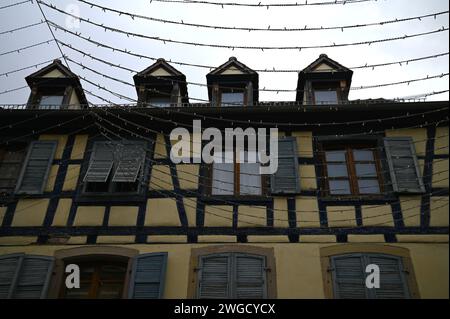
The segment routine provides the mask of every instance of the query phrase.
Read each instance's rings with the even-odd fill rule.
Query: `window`
[[[295,194],[300,192],[300,179],[298,167],[298,155],[296,138],[292,137],[285,137],[278,140],[278,168],[276,173],[271,176],[271,190],[272,194]]]
[[[223,163],[213,163],[212,168],[211,195],[262,195],[263,191],[263,176],[259,174],[260,166],[258,162],[257,152],[242,152],[242,158],[241,162],[245,159],[245,163],[237,163],[232,152],[227,152],[223,153],[216,153],[216,158],[221,159]],[[233,161],[233,163],[227,163],[224,161]]]
[[[171,98],[169,97],[151,97],[149,98],[148,98],[147,102],[150,108],[151,107],[170,107],[171,105]]]
[[[46,298],[49,283],[52,272],[54,261],[52,257],[41,256],[20,254],[12,254],[10,255],[0,256],[0,299],[39,299]]]
[[[276,268],[273,248],[269,248],[240,245],[225,245],[221,246],[216,246],[192,249],[191,260],[191,267],[189,275],[188,298],[215,299],[227,298],[228,299],[253,299],[276,298]]]
[[[127,267],[127,262],[117,262],[98,261],[94,262],[86,262],[76,263],[80,269],[80,289],[65,289],[64,294],[64,298],[69,299],[118,299],[122,298]]]
[[[381,170],[377,152],[371,145],[344,145],[342,146],[332,146],[324,147],[323,154],[323,161],[325,174],[324,181],[324,188],[329,195],[367,195],[380,194],[383,190],[383,186],[381,174]]]
[[[26,144],[14,144],[12,145],[4,146],[0,148],[0,194],[8,194],[13,193],[16,187],[17,180],[19,176],[23,161],[25,157],[26,151]]]
[[[121,298],[140,299],[157,299],[163,297],[167,260],[168,253],[164,252],[141,254],[135,249],[121,247],[107,246],[100,247],[92,246],[81,247],[59,250],[55,252],[56,263],[55,261],[54,279],[49,290],[49,298],[62,298],[77,299],[81,298],[98,299],[117,299]],[[80,267],[81,289],[67,289],[65,283],[66,274],[65,269],[68,264],[75,264]]]
[[[369,253],[354,253],[352,254],[338,255],[330,257],[330,267],[333,283],[334,298],[345,299],[406,299],[411,297],[406,276],[407,272],[404,268],[401,257],[383,254]],[[380,270],[380,288],[374,289],[370,289],[366,287],[366,278],[369,274],[365,271],[367,266],[372,264],[378,266]]]
[[[322,104],[338,104],[338,95],[336,90],[332,89],[333,90],[314,90],[314,94],[315,104],[319,105]]]
[[[21,170],[20,176],[16,188],[16,193],[21,194],[42,194],[46,185],[56,149],[58,141],[33,141],[30,145],[25,162]]]
[[[39,102],[39,109],[60,109],[63,103],[64,97],[64,95],[44,95],[40,97]]]
[[[240,299],[261,299],[266,298],[266,276],[265,257],[254,255],[238,253],[228,253],[224,254],[220,254],[204,256],[200,257],[200,268],[198,294],[198,298],[203,299],[225,298]]]
[[[243,106],[244,104],[244,93],[242,92],[233,93],[227,92],[228,93],[223,92],[221,95],[221,105],[224,106]]]
[[[88,168],[84,178],[85,185],[84,190],[85,193],[138,193],[143,176],[145,156],[145,144],[141,143],[126,142],[122,143],[116,142],[97,142],[93,145],[93,149]]]

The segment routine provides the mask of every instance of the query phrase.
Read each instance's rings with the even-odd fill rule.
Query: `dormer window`
[[[297,94],[296,101],[308,105],[329,105],[345,103],[347,101],[351,83],[353,72],[330,58],[326,54],[321,54],[319,58],[299,73],[297,88]]]
[[[208,92],[212,107],[232,107],[253,106],[258,100],[258,74],[254,71],[238,61],[235,57],[231,57],[228,61],[211,72],[207,76]]]
[[[62,64],[60,60],[54,60],[54,62],[26,78],[26,80],[31,89],[31,93],[28,102],[28,108],[33,109],[45,109],[49,110],[70,109],[78,109],[87,107],[88,103],[85,96],[78,77],[66,67]]]
[[[152,108],[157,107],[166,108],[164,107],[179,106],[189,102],[185,75],[180,72],[167,63],[164,59],[158,59],[157,62],[134,76],[134,81],[138,96],[138,103],[140,107],[147,107]]]

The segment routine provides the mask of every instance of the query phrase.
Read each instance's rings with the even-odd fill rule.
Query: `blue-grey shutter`
[[[369,289],[372,298],[383,299],[405,299],[410,298],[410,295],[407,282],[406,274],[403,268],[401,257],[384,255],[371,254],[366,256],[366,265],[370,264],[374,264],[378,266],[380,270],[380,288],[374,289]]]
[[[57,141],[33,141],[30,145],[26,159],[19,178],[19,181],[16,188],[16,193],[21,194],[42,194],[48,179],[50,169],[54,156],[57,144]]]
[[[4,298],[25,299],[41,299],[46,298],[49,283],[53,269],[54,259],[53,257],[18,254],[0,257],[0,299]]]
[[[233,269],[235,275],[234,294],[233,298],[240,299],[261,299],[266,298],[266,276],[265,257],[261,256],[248,255],[244,254],[236,254],[234,260],[234,265]]]
[[[0,256],[0,299],[4,299],[11,298],[18,275],[19,275],[20,265],[23,259],[23,254],[14,254],[10,255]]]
[[[198,286],[198,298],[203,299],[218,299],[231,298],[231,254],[218,254],[216,255],[200,256]]]
[[[113,167],[114,161],[114,157],[115,145],[111,143],[101,142],[96,142],[93,146],[93,150],[91,156],[89,166],[84,178],[84,182],[96,182],[103,183],[107,181]]]
[[[390,138],[385,138],[384,142],[391,178],[394,191],[402,193],[421,193],[425,192],[425,189],[420,171],[413,141],[411,137],[394,137]]]
[[[118,162],[117,168],[112,181],[115,182],[130,182],[132,183],[136,181],[144,163],[145,155],[144,145],[137,143],[135,144],[126,144],[119,148],[120,150],[120,158]]]
[[[148,254],[144,254],[134,257],[129,290],[129,299],[159,299],[163,297],[167,260],[167,253],[152,253]]]
[[[296,138],[292,137],[286,137],[284,138],[280,138],[278,142],[278,169],[276,173],[271,175],[271,190],[272,194],[294,194],[300,192],[300,179],[298,169],[297,147]]]
[[[341,299],[364,299],[369,298],[365,283],[366,277],[364,259],[363,255],[359,254],[348,254],[350,255],[332,256],[330,262],[330,269],[327,271],[331,271],[332,275],[334,298]]]
[[[25,255],[24,260],[22,262],[20,271],[14,291],[13,298],[18,299],[41,299],[46,298],[49,283],[53,268],[54,261],[53,257]]]

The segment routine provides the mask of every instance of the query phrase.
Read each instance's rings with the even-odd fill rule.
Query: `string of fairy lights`
[[[148,35],[127,31],[109,26],[103,23],[95,22],[91,19],[86,19],[76,15],[72,14],[61,9],[52,4],[49,4],[41,0],[37,0],[37,3],[41,4],[53,10],[73,18],[81,22],[84,22],[102,29],[106,31],[122,34],[128,37],[132,37],[155,41],[166,43],[185,45],[190,46],[216,48],[227,49],[258,50],[262,51],[267,50],[295,50],[299,51],[309,49],[317,49],[343,47],[353,46],[370,45],[374,44],[420,37],[447,31],[450,29],[444,26],[434,30],[411,34],[406,34],[399,36],[365,41],[341,43],[337,43],[317,45],[287,46],[251,46],[231,44],[206,43],[180,40],[164,38],[158,36]],[[47,20],[48,24],[56,29],[67,30],[67,29],[56,23],[50,20]]]

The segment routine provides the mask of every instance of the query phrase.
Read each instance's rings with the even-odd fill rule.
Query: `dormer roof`
[[[306,80],[329,81],[346,81],[346,87],[349,89],[351,85],[353,71],[334,60],[330,58],[325,54],[321,54],[315,61],[310,64],[300,72],[299,72],[297,88],[297,96],[296,101],[303,101],[303,92]]]
[[[220,87],[220,85],[228,83],[232,86],[232,83],[239,83],[252,82],[253,87],[254,91],[254,97],[255,101],[258,101],[259,83],[259,76],[257,72],[247,66],[243,62],[238,61],[236,57],[230,57],[228,61],[213,70],[207,74],[208,92],[211,100],[211,86],[218,83]]]
[[[55,59],[52,63],[48,65],[28,76],[25,79],[29,87],[32,89],[36,87],[49,87],[68,86],[72,86],[75,90],[79,99],[80,105],[86,106],[88,103],[81,84],[79,77],[68,68],[62,64],[61,60]]]
[[[169,86],[173,85],[178,84],[182,98],[184,103],[188,103],[188,93],[187,89],[186,76],[182,73],[169,64],[165,59],[160,58],[153,64],[142,71],[138,73],[133,77],[135,84],[136,89],[139,95],[139,87],[143,85],[148,86],[156,86],[154,87],[163,86]]]

